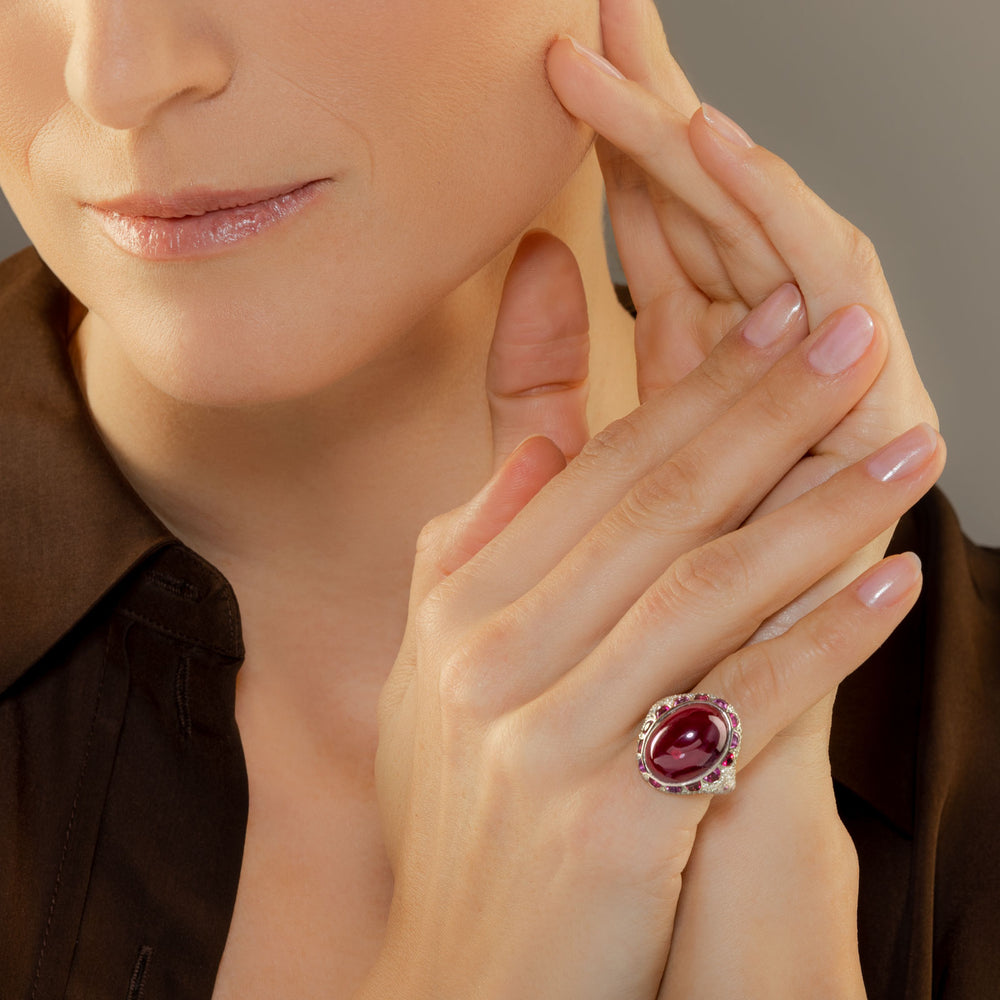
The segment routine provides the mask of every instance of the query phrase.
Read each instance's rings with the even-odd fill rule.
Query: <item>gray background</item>
[[[1000,34],[1000,4],[993,0],[711,0],[658,0],[673,48],[701,96],[735,118],[759,141],[789,160],[813,188],[875,240],[919,366],[940,414],[951,457],[942,483],[959,510],[967,531],[981,543],[1000,545],[1000,519],[994,513],[1000,478],[996,431],[1000,424],[1000,345],[991,296],[1000,284],[1000,204],[996,190],[1000,145],[996,103],[1000,93],[1000,66],[995,43]],[[0,255],[5,256],[28,242],[0,198]]]

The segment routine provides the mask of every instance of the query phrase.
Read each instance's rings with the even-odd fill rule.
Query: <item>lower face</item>
[[[164,23],[130,25],[113,0],[14,1],[0,9],[0,182],[24,228],[50,267],[89,311],[89,328],[116,339],[141,376],[179,400],[225,405],[293,398],[317,391],[389,350],[453,291],[502,252],[564,186],[586,151],[590,136],[561,110],[544,77],[544,51],[561,30],[596,41],[597,0],[344,0],[288,0],[199,0],[149,16]],[[308,185],[303,193],[243,210],[185,222],[125,221],[87,206],[139,193],[165,196],[200,190],[267,193]],[[177,93],[142,105],[124,82],[153,62],[165,81],[176,71]],[[195,38],[202,62],[181,59]],[[109,51],[121,73],[107,73]]]

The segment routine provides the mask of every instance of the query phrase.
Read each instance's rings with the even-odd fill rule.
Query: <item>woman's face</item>
[[[505,247],[564,185],[585,152],[589,136],[561,110],[545,79],[543,55],[555,34],[567,30],[593,43],[598,33],[596,0],[173,0],[6,0],[0,7],[0,182],[22,224],[47,262],[91,313],[87,321],[95,336],[116,336],[141,374],[180,399],[222,403],[284,398],[312,391],[374,358]],[[260,198],[265,204],[192,222],[121,218],[91,206],[115,201],[119,215],[185,215]],[[265,199],[315,181],[306,193],[271,202]]]

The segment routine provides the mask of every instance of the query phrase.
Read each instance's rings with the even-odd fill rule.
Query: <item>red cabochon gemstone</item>
[[[645,760],[650,773],[664,782],[683,783],[696,780],[712,770],[720,763],[728,748],[729,732],[726,716],[715,705],[695,703],[677,709],[658,721],[646,742]]]

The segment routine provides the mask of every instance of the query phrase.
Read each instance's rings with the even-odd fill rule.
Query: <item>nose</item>
[[[183,0],[84,0],[70,5],[73,10],[72,36],[63,72],[70,100],[96,122],[114,130],[127,130],[147,125],[168,106],[204,100],[221,93],[229,83],[233,68],[230,54],[218,28],[205,13],[202,5]]]

